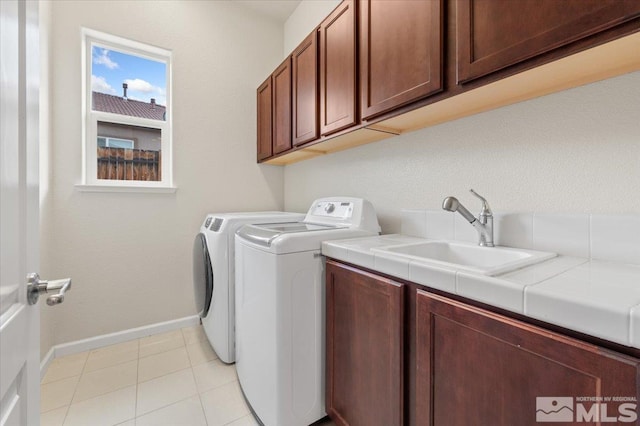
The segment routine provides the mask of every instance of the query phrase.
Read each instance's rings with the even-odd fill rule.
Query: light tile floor
[[[176,426],[220,426],[224,425],[241,426],[257,425],[241,393],[234,365],[222,364],[211,347],[200,325],[126,342],[90,351],[58,358],[51,363],[41,383],[41,426],[98,426],[102,425],[143,426],[171,425]],[[326,420],[318,424],[327,425],[334,424]]]

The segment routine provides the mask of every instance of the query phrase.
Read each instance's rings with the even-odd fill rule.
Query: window
[[[83,187],[101,190],[153,190],[172,189],[171,105],[170,90],[171,53],[167,50],[83,28],[83,86],[85,92],[83,98],[84,128],[83,159]]]

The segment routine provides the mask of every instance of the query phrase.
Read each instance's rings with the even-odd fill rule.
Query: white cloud
[[[152,85],[152,84],[144,80],[140,79],[127,79],[123,81],[128,84],[128,89],[134,91],[146,93],[159,92],[160,88]]]
[[[117,93],[115,89],[107,83],[104,77],[92,75],[91,78],[91,83],[92,91],[98,92],[102,93],[115,95]]]
[[[98,54],[93,55],[93,63],[96,64],[103,65],[109,69],[113,69],[118,68],[118,64],[115,62],[108,56],[110,52],[108,49],[101,49]]]
[[[155,98],[157,103],[161,105],[166,105],[166,89],[154,85],[142,79],[127,79],[123,81],[128,84],[128,98],[145,102],[150,102],[150,98]]]

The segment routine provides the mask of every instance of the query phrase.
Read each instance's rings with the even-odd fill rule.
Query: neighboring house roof
[[[93,110],[130,116],[158,120],[165,120],[165,115],[166,107],[158,104],[148,103],[93,91],[92,96]]]

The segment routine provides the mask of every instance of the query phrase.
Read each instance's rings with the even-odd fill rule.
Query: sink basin
[[[483,247],[469,243],[442,241],[427,241],[422,242],[374,248],[371,250],[396,255],[436,266],[442,266],[464,271],[468,271],[490,276],[504,273],[540,262],[555,257],[555,253],[505,247]]]

